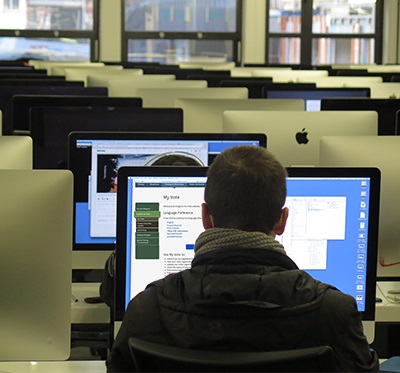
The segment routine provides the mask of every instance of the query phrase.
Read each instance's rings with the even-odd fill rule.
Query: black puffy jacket
[[[168,276],[151,284],[130,302],[107,363],[108,372],[134,371],[126,339],[131,336],[158,343],[198,349],[240,351],[281,350],[324,345],[329,345],[333,348],[338,371],[361,372],[378,371],[379,364],[375,352],[371,351],[363,332],[361,319],[354,298],[339,291],[333,287],[315,280],[305,272],[300,270],[288,256],[272,249],[243,249],[232,248],[218,250],[200,255],[193,260],[191,269]]]

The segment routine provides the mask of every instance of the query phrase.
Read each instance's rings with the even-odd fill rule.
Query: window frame
[[[383,57],[383,0],[376,0],[375,19],[375,33],[362,34],[340,33],[312,33],[312,0],[301,0],[302,9],[301,18],[302,16],[301,31],[298,33],[293,33],[287,32],[283,33],[273,32],[269,32],[269,6],[271,0],[267,0],[266,9],[266,38],[265,61],[268,65],[269,57],[270,38],[300,38],[300,65],[307,66],[312,66],[312,47],[314,39],[374,39],[374,63],[381,64]]]
[[[99,52],[99,16],[100,18],[99,0],[93,0],[93,30],[59,30],[55,29],[49,30],[17,29],[0,29],[0,38],[5,37],[37,38],[57,39],[61,38],[82,39],[90,39],[90,61],[93,62],[98,60]]]
[[[242,59],[242,50],[241,46],[242,38],[242,27],[243,5],[243,0],[236,0],[236,32],[212,32],[196,31],[192,32],[168,31],[129,31],[125,30],[125,16],[126,0],[122,0],[121,15],[121,61],[128,64],[128,55],[129,41],[132,40],[193,40],[200,41],[204,40],[221,41],[233,41],[233,46],[232,61],[239,65]]]

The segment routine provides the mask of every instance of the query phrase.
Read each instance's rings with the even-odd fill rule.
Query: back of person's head
[[[200,159],[189,153],[185,154],[177,153],[166,153],[158,156],[148,162],[148,165],[155,166],[204,166]]]
[[[214,227],[223,228],[234,228],[249,231],[260,231],[270,234],[275,224],[279,221],[286,198],[286,170],[272,154],[264,148],[252,146],[235,146],[224,151],[218,155],[208,170],[208,178],[205,189],[205,202],[213,219]]]

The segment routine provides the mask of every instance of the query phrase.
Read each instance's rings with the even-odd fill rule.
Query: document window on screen
[[[201,206],[203,199],[206,177],[174,177],[151,177],[140,176],[128,178],[127,228],[126,246],[128,247],[126,261],[126,278],[130,280],[126,285],[126,294],[125,299],[128,301],[147,286],[146,285],[158,278],[162,278],[171,273],[180,271],[190,267],[194,254],[194,243],[198,236],[203,230],[201,215]]]
[[[294,178],[288,177],[288,196],[286,200],[286,205],[289,209],[289,215],[285,231],[282,236],[277,236],[277,240],[283,244],[287,253],[296,263],[300,268],[308,272],[314,277],[324,282],[334,285],[344,292],[353,295],[360,311],[364,311],[367,270],[367,259],[370,183],[369,178],[313,178]]]
[[[91,237],[116,237],[116,192],[118,185],[117,173],[119,168],[123,166],[144,166],[154,157],[160,154],[171,152],[181,152],[193,154],[205,165],[208,161],[208,143],[196,141],[193,142],[187,141],[181,143],[177,142],[172,143],[165,141],[139,141],[133,144],[131,141],[92,141],[92,161],[89,188],[90,232]]]

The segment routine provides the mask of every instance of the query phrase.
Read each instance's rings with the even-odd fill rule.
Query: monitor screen
[[[303,269],[319,280],[333,285],[354,297],[364,320],[375,320],[375,292],[377,245],[377,231],[380,185],[380,171],[375,168],[333,168],[303,167],[288,169],[288,194],[286,202],[290,209],[286,232],[279,238],[286,246],[287,254]],[[189,268],[194,255],[195,240],[202,231],[201,208],[206,180],[206,168],[148,168],[122,167],[118,175],[116,281],[116,320],[121,320],[128,302],[150,283],[170,273]]]
[[[323,98],[336,97],[342,98],[349,97],[370,97],[370,88],[319,88],[299,90],[300,89],[293,90],[289,89],[282,89],[276,90],[273,88],[269,89],[267,86],[264,90],[264,94],[265,98],[301,98],[305,100],[305,111],[321,111],[321,101]]]
[[[10,86],[0,86],[0,109],[3,113],[3,127],[2,131],[3,135],[8,135],[12,134],[13,128],[12,97],[17,94],[48,95],[85,95],[108,96],[108,89],[104,87],[94,87],[72,86],[63,85],[55,86],[42,86],[28,85]]]
[[[106,107],[123,106],[130,107],[134,106],[138,107],[142,106],[142,98],[111,98],[106,96],[58,95],[13,95],[12,100],[13,126],[13,132],[18,131],[29,131],[30,127],[29,123],[30,119],[29,116],[31,107],[43,107],[66,106],[79,107],[84,106],[88,107],[99,106]]]
[[[376,111],[378,114],[378,135],[395,135],[399,134],[396,130],[396,113],[400,108],[400,99],[386,99],[364,98],[349,98],[345,99],[337,98],[327,98],[321,100],[321,110],[347,110],[351,111],[360,110],[365,110]]]
[[[68,150],[68,136],[70,132],[77,131],[119,131],[152,132],[183,132],[183,114],[181,109],[175,108],[165,108],[115,107],[111,108],[101,107],[74,107],[33,107],[30,112],[31,124],[30,134],[33,140],[33,168],[67,168]]]
[[[177,153],[194,156],[203,166],[208,166],[220,152],[226,148],[238,145],[250,145],[266,147],[266,136],[262,134],[202,134],[172,133],[92,132],[72,132],[69,138],[69,168],[74,174],[75,217],[74,244],[74,250],[113,250],[116,236],[115,227],[116,221],[115,210],[117,193],[114,192],[118,184],[116,180],[119,167],[124,166],[150,166],[160,155],[171,153]]]

